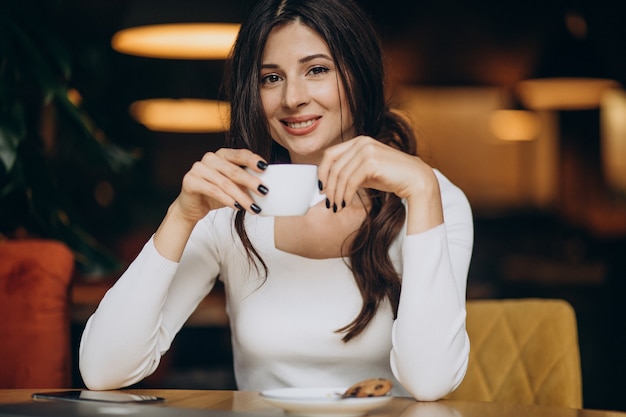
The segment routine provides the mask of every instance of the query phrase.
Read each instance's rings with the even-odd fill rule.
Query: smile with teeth
[[[283,122],[284,124],[290,128],[295,129],[300,129],[309,127],[318,119],[311,119],[306,121],[300,122],[296,122],[292,123],[288,122]]]

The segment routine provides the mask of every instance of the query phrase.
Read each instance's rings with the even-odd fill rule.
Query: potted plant
[[[9,237],[24,234],[62,241],[74,252],[77,267],[85,274],[107,274],[121,267],[119,261],[92,236],[81,221],[81,217],[68,194],[70,179],[82,176],[91,171],[118,173],[130,167],[134,159],[131,153],[112,143],[87,114],[70,99],[71,68],[69,53],[54,32],[45,25],[45,11],[36,9],[31,2],[0,2],[0,233]],[[38,6],[45,7],[47,2],[39,2]]]

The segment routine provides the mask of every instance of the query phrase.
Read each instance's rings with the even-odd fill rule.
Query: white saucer
[[[362,398],[341,398],[341,394],[348,388],[344,387],[342,388],[282,388],[262,391],[260,395],[265,401],[272,405],[283,409],[287,414],[294,415],[312,417],[352,417],[361,416],[372,410],[382,406],[391,400],[391,396],[372,397]]]

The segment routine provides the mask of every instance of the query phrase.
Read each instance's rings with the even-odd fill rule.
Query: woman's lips
[[[305,135],[315,130],[320,123],[321,117],[315,117],[306,119],[302,118],[298,119],[287,119],[281,120],[282,125],[287,132],[292,135]]]

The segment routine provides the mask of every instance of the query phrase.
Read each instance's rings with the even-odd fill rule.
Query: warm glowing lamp
[[[602,97],[600,111],[601,135],[601,149],[602,163],[604,175],[608,184],[615,189],[626,193],[626,93],[623,89],[613,89],[605,93]]]
[[[526,110],[512,109],[503,109],[494,111],[491,115],[489,122],[491,130],[495,137],[501,140],[508,141],[530,141],[536,139],[539,133],[539,118],[534,112]]]
[[[118,31],[113,37],[111,41],[112,46],[116,51],[127,54],[148,57],[170,59],[224,59],[228,56],[236,38],[240,25],[236,23],[168,23],[131,27]]]
[[[546,49],[533,78],[520,82],[517,87],[517,93],[524,107],[535,110],[584,110],[595,109],[599,107],[602,94],[609,89],[619,87],[618,83],[611,78],[603,64],[604,60],[593,45],[587,41],[587,24],[583,14],[570,11],[564,14],[563,31],[557,43]]]
[[[229,126],[230,107],[227,102],[213,100],[191,99],[167,99],[150,99],[137,101],[131,104],[130,113],[137,121],[153,131],[186,133],[201,133],[222,132],[228,130]]]
[[[600,104],[600,100],[604,92],[613,88],[619,87],[619,83],[614,80],[603,78],[564,77],[560,78],[555,77],[553,78],[531,79],[522,81],[518,84],[517,92],[521,100],[527,108],[538,110],[585,110],[597,108]]]

